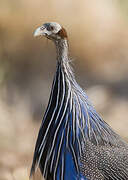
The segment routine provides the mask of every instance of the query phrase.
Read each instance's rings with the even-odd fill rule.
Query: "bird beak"
[[[35,31],[34,33],[34,37],[35,37],[39,36],[44,35],[43,28],[42,27],[38,27]]]

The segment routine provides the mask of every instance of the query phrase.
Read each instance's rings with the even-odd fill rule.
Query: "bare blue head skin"
[[[39,27],[35,30],[34,35],[35,37],[40,36],[44,36],[51,40],[55,43],[57,52],[57,59],[59,62],[62,61],[64,62],[65,60],[67,63],[68,59],[68,49],[67,34],[65,29],[59,24],[55,22],[48,22],[50,23],[46,23]]]

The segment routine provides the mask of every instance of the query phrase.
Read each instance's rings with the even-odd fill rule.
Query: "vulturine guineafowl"
[[[35,148],[34,156],[30,176],[32,176],[35,172],[36,168],[39,167],[45,180],[128,180],[128,144],[122,140],[120,136],[115,133],[112,129],[98,114],[91,104],[86,94],[77,83],[73,74],[68,53],[68,43],[67,34],[64,28],[57,23],[53,22],[44,24],[35,31],[34,36],[44,36],[51,40],[55,43],[57,54],[57,65],[49,101],[39,132]]]

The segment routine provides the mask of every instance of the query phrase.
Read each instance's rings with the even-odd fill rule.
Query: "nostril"
[[[42,30],[44,30],[46,28],[43,26],[39,28]]]

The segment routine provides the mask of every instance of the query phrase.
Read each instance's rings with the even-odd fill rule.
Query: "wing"
[[[80,169],[83,175],[87,178],[91,180],[127,180],[128,178],[128,144],[122,140],[120,136],[116,134],[108,124],[104,121],[102,119],[97,113],[89,101],[86,95],[82,90],[81,88],[77,88],[77,95],[75,99],[76,103],[76,109],[77,113],[76,118],[76,126],[78,127],[77,138],[80,142],[81,144],[80,165]]]
[[[88,178],[92,180],[94,179],[101,180],[103,179],[108,180],[127,180],[128,178],[128,146],[124,144],[123,146],[113,147],[109,145],[103,146],[97,146],[92,143],[93,142],[88,141],[84,146],[82,153],[81,160],[81,170],[84,175]]]

